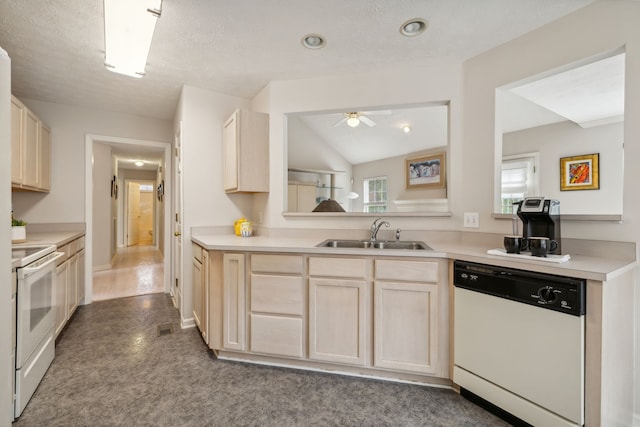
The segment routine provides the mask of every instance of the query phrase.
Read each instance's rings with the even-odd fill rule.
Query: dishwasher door
[[[474,291],[455,287],[454,343],[454,382],[464,388],[523,420],[537,426],[580,426],[584,424],[584,316],[575,316]]]

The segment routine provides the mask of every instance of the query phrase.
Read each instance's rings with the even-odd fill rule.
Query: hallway
[[[118,249],[111,269],[93,272],[93,301],[98,301],[154,293],[164,292],[163,256],[157,248],[151,245],[135,245]]]

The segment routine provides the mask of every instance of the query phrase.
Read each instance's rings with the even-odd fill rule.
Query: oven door
[[[53,253],[17,270],[17,313],[16,362],[14,416],[19,417],[42,379],[54,358],[55,352],[54,330],[55,322],[54,302],[53,298],[56,278],[55,270],[56,262],[65,253]]]
[[[55,272],[56,260],[65,254],[56,252],[17,270],[18,272],[17,329],[16,365],[19,369],[34,352],[38,346],[55,325],[55,317],[53,295],[56,276]]]

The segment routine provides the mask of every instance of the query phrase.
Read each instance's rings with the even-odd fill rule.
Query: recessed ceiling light
[[[402,126],[402,129],[404,133],[410,133],[411,131],[411,127],[409,125],[406,125]]]
[[[301,42],[303,46],[309,49],[319,49],[325,46],[326,43],[324,38],[317,34],[308,34],[302,38]]]
[[[144,164],[144,162],[139,160],[138,160],[134,162],[134,165],[138,167],[142,167]]]
[[[405,36],[411,37],[416,36],[424,32],[428,25],[426,20],[419,18],[415,18],[407,21],[402,24],[400,28],[400,32]]]

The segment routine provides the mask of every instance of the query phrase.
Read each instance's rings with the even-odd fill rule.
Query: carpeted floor
[[[501,426],[508,425],[449,390],[289,369],[269,367],[217,360],[207,349],[195,328],[180,330],[178,314],[164,293],[97,302],[80,308],[59,339],[56,349],[56,358],[29,404],[14,426],[366,426]],[[158,326],[173,325],[173,334],[158,334]]]

